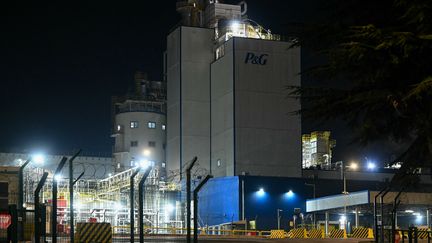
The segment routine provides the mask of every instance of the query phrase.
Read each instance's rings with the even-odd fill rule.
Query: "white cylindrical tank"
[[[165,167],[166,128],[166,116],[164,112],[164,104],[161,102],[128,100],[116,105],[116,112],[114,118],[114,128],[113,137],[115,137],[114,155],[116,171],[123,171],[140,165],[144,163],[150,163],[155,167],[163,171]]]

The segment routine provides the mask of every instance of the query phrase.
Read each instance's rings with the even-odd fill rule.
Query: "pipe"
[[[211,175],[207,175],[198,185],[194,190],[193,195],[194,193],[194,243],[198,243],[198,194],[202,187],[206,184],[209,179],[213,178],[213,176]]]
[[[46,180],[48,176],[48,172],[44,172],[42,177],[38,184],[34,194],[34,198],[35,208],[34,213],[35,237],[35,243],[40,243],[41,232],[40,227],[41,224],[40,219],[40,201],[39,194],[44,185]]]
[[[144,173],[144,174],[139,183],[139,228],[139,235],[140,243],[144,243],[144,215],[143,211],[144,203],[144,196],[145,190],[144,184],[147,178],[151,171],[151,167],[148,167]],[[158,225],[155,226],[158,227]]]
[[[187,212],[186,216],[187,223],[186,221],[187,231],[187,243],[191,243],[191,201],[191,172],[192,168],[196,162],[197,161],[197,157],[194,157],[187,168],[186,169],[186,196]]]

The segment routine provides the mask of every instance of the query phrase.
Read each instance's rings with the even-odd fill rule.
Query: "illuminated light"
[[[111,177],[112,175],[112,173],[108,173],[108,177]]]
[[[346,216],[344,215],[342,215],[339,219],[340,222],[345,222],[346,220]]]
[[[257,191],[257,195],[260,196],[264,196],[265,194],[265,192],[263,188],[261,188]]]
[[[294,196],[294,192],[291,190],[290,190],[285,194],[289,197],[293,197]]]
[[[54,178],[54,180],[59,181],[62,179],[61,175],[55,175]]]
[[[43,164],[45,161],[45,157],[44,155],[39,153],[40,154],[36,154],[32,156],[32,160],[36,163],[39,164]]]
[[[114,202],[114,209],[118,210],[122,208],[122,205],[120,203],[116,202],[115,204]]]
[[[237,32],[239,30],[240,26],[240,22],[235,20],[231,22],[230,25],[231,29],[233,32]]]
[[[375,169],[376,167],[375,163],[371,162],[368,162],[367,164],[367,168],[371,170]]]
[[[414,211],[412,210],[405,210],[405,213],[414,213]]]
[[[167,204],[165,207],[165,209],[166,213],[170,213],[174,212],[175,208],[174,205],[170,204]]]
[[[151,166],[151,162],[147,160],[142,160],[139,164],[140,167],[144,169],[145,169]]]
[[[349,167],[353,170],[357,170],[358,168],[358,164],[354,162],[352,162]]]
[[[150,150],[147,149],[143,151],[143,153],[145,156],[149,156],[151,154]]]
[[[76,209],[82,209],[83,205],[79,202],[78,202],[74,205]]]

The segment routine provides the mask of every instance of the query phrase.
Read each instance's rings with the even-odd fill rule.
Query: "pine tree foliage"
[[[321,84],[311,87],[289,87],[290,95],[303,100],[307,105],[299,111],[305,119],[323,120],[342,119],[352,128],[356,143],[366,144],[373,141],[397,141],[408,145],[406,149],[396,161],[402,161],[404,172],[420,167],[431,167],[432,155],[432,0],[397,0],[359,1],[348,0],[329,2],[329,7],[335,10],[321,24],[306,27],[304,35],[299,38],[298,46],[312,50],[315,55],[323,60],[322,64],[306,70],[302,75],[310,75]]]

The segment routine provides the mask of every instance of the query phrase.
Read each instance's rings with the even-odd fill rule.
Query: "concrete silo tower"
[[[159,169],[159,176],[163,179],[164,175],[165,161],[166,133],[166,83],[161,81],[152,81],[148,79],[146,74],[138,71],[135,75],[135,93],[120,97],[114,97],[112,106],[113,110],[113,131],[112,135],[115,139],[115,145],[113,149],[114,165],[116,173],[135,167],[143,163],[152,163],[154,167]]]

